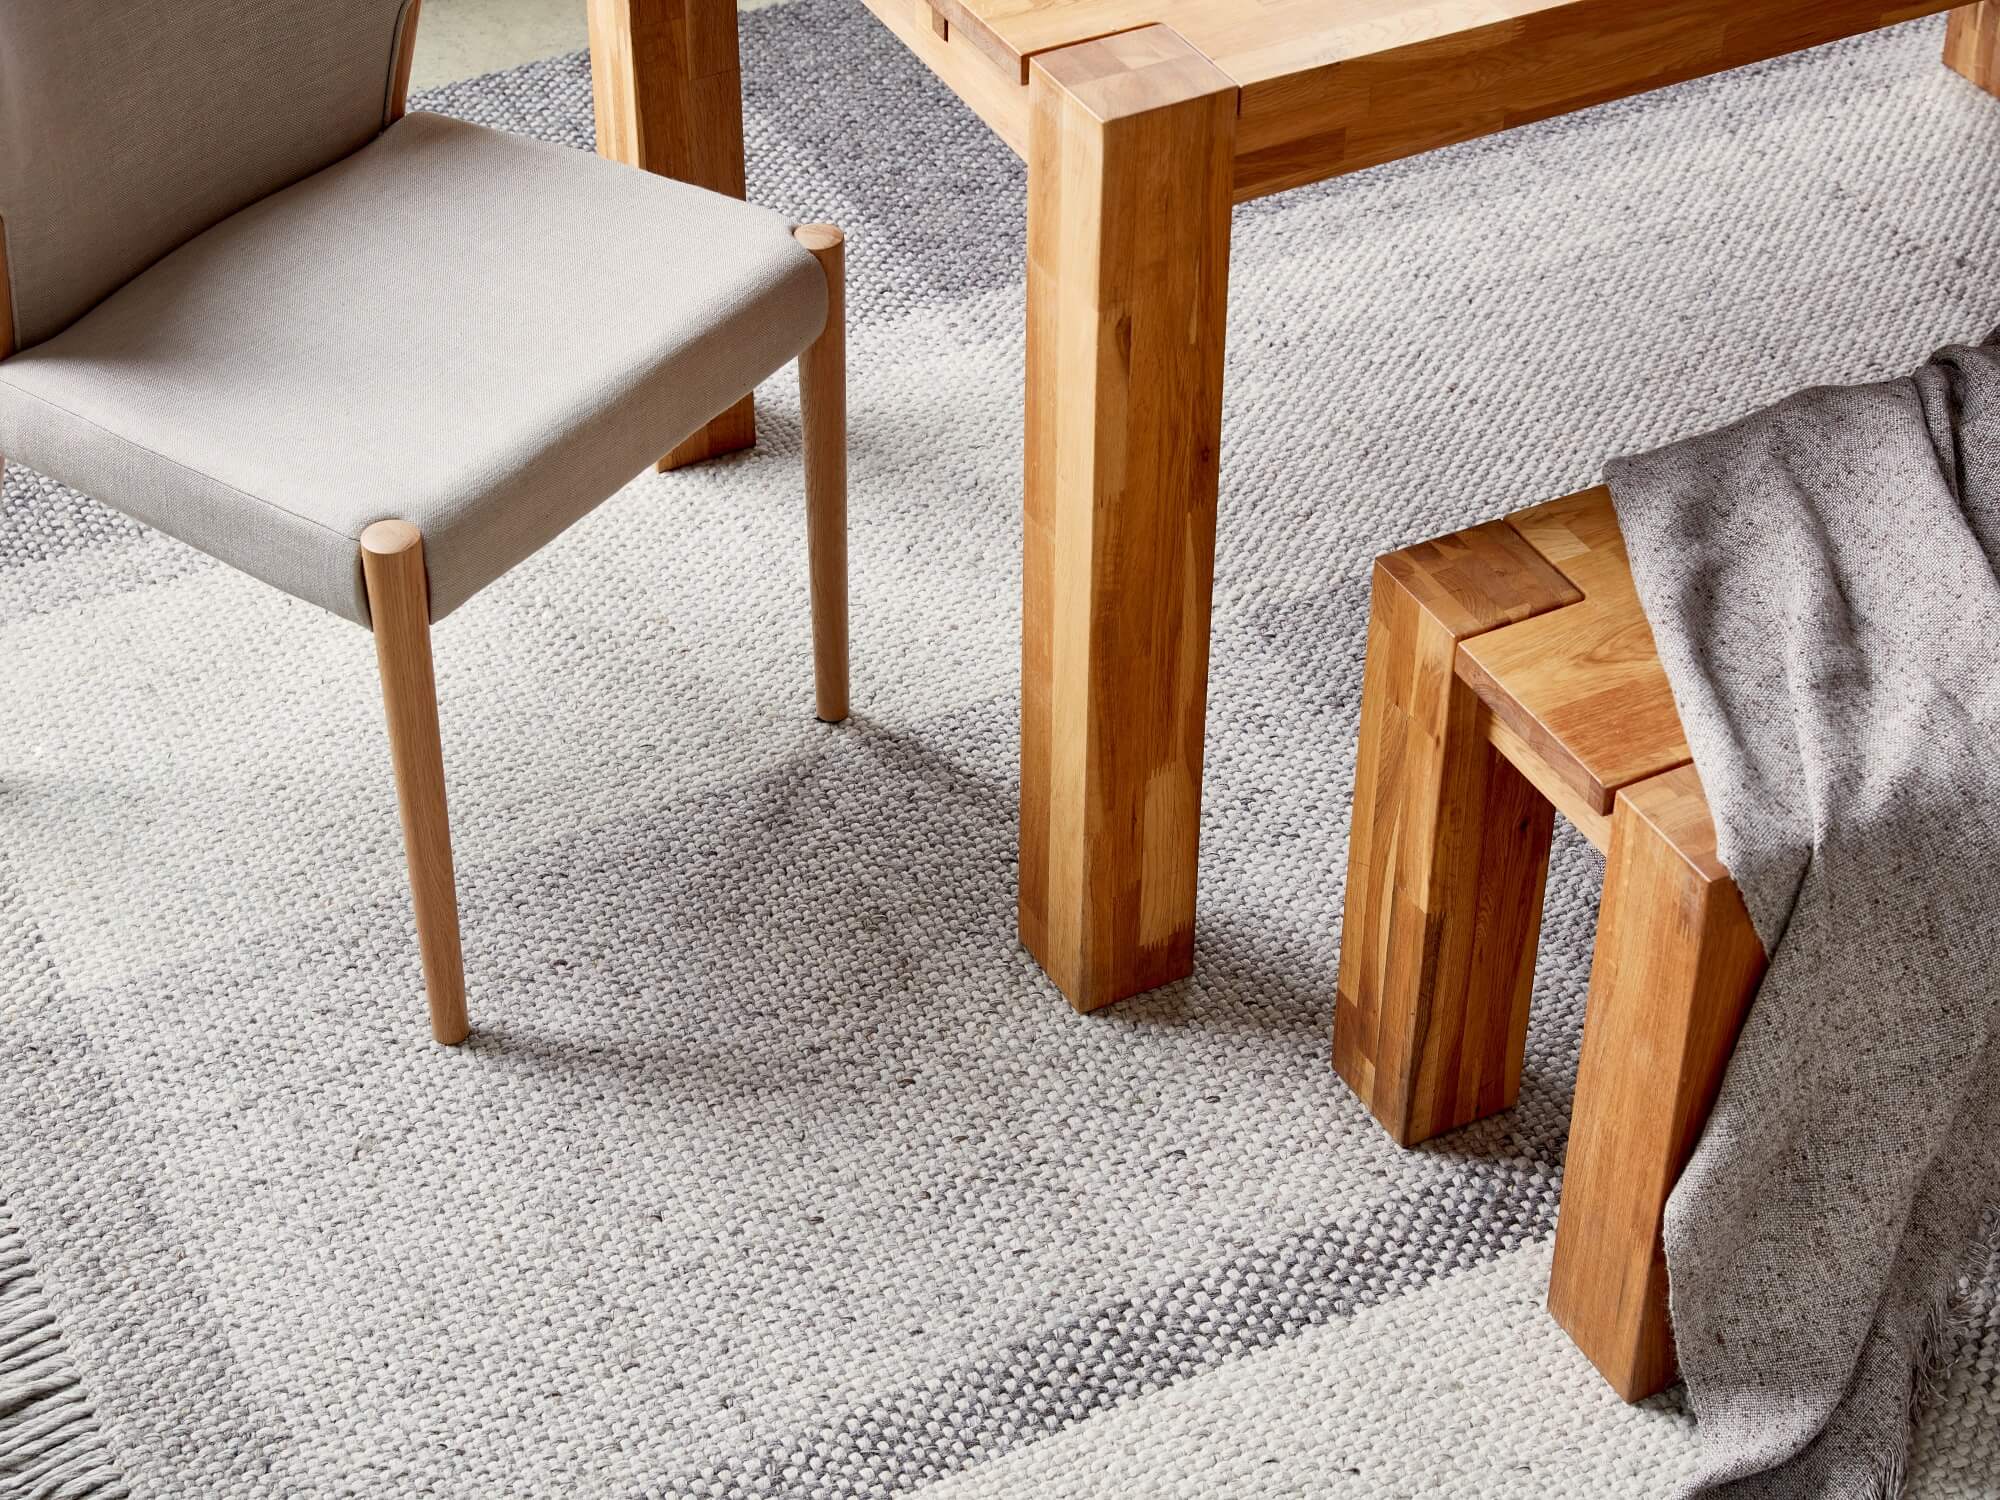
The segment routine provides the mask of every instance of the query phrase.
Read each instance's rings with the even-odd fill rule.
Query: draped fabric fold
[[[1776,1500],[1896,1494],[1906,1465],[1912,1404],[1952,1318],[1953,1294],[1972,1256],[1984,1259],[2000,1197],[2000,455],[2000,346],[1944,348],[1910,376],[1865,386],[1808,390],[1722,430],[1611,464],[1608,473],[1637,581],[1717,825],[1720,847],[1771,959],[1707,1129],[1667,1209],[1666,1244],[1677,1345],[1709,1461],[1695,1494]]]

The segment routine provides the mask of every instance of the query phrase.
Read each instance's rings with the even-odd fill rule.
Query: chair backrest
[[[387,125],[406,33],[415,25],[415,0],[0,0],[0,222],[15,344],[24,349],[51,337],[148,266],[229,215],[357,150]]]

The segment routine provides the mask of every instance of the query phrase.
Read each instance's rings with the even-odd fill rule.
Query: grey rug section
[[[1811,389],[1715,433],[1612,464],[1609,474],[1638,583],[1717,824],[1718,844],[1771,959],[1702,1141],[1668,1206],[1667,1248],[1681,1361],[1712,1463],[1699,1492],[1776,1500],[1899,1493],[1905,1476],[1914,1385],[1942,1352],[1951,1294],[1969,1258],[1983,1269],[2000,1217],[2000,715],[1991,644],[2000,640],[2000,347],[1946,348],[1909,377],[1870,386]]]
[[[1603,456],[1692,432],[1814,379],[1886,373],[1953,327],[1983,326],[2000,249],[1972,164],[2000,158],[1991,102],[1942,72],[1926,25],[1250,206],[1237,215],[1197,975],[1094,1018],[1073,1017],[1013,941],[1022,205],[1019,164],[857,5],[810,0],[743,17],[751,193],[797,219],[833,218],[850,232],[857,719],[838,731],[810,723],[795,399],[786,380],[763,390],[755,454],[639,484],[453,619],[436,642],[476,1037],[457,1053],[427,1044],[367,641],[151,538],[49,547],[0,576],[0,804],[10,870],[57,971],[46,991],[6,991],[0,1038],[0,1185],[107,1451],[135,1494],[888,1494],[997,1473],[1069,1423],[1151,1411],[1197,1383],[1401,1307],[1448,1344],[1460,1287],[1544,1252],[1554,1209],[1601,866],[1574,836],[1557,848],[1520,1107],[1413,1154],[1388,1144],[1326,1066],[1370,556],[1590,481]],[[1926,1416],[1927,1495],[1982,1496],[1999,1396],[1990,1317]],[[589,139],[587,68],[572,57],[442,91],[419,102],[581,146]],[[1678,1442],[1672,1406],[1628,1414],[1550,1334],[1569,1428]],[[1523,1499],[1552,1492],[1498,1410],[1464,1454],[1468,1489]],[[10,472],[6,499],[24,535],[50,536],[76,501]],[[1332,1494],[1349,1494],[1337,1431],[1293,1435]],[[1190,1454],[1128,1467],[1110,1494],[1199,1470]],[[1386,1380],[1366,1394],[1400,1440],[1413,1394]],[[1563,1493],[1634,1494],[1600,1477]]]
[[[815,1],[741,15],[747,191],[752,200],[779,206],[797,220],[838,222],[848,234],[849,326],[979,292],[1012,286],[1024,276],[1025,171],[1020,161],[861,5]],[[411,104],[588,150],[595,142],[588,55],[580,53],[434,90],[413,98]]]
[[[1540,1169],[1496,1164],[1488,1171],[1475,1166],[1418,1199],[1385,1204],[1353,1222],[1331,1224],[1264,1250],[1250,1250],[1206,1273],[1157,1290],[1143,1301],[1120,1301],[887,1399],[837,1418],[819,1433],[680,1477],[653,1495],[719,1495],[727,1500],[775,1500],[792,1495],[859,1497],[913,1490],[1124,1402],[1151,1395],[1172,1383],[1510,1251],[1553,1233],[1556,1216]]]

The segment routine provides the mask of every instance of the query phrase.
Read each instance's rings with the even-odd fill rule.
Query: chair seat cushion
[[[0,451],[284,590],[365,625],[357,537],[377,519],[407,519],[423,531],[435,620],[532,553],[801,351],[823,328],[828,303],[823,272],[778,216],[742,202],[575,152],[428,114],[410,114],[361,151],[227,219],[145,271],[61,334],[0,364]]]

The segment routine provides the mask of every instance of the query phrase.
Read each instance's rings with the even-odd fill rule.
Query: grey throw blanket
[[[1669,1204],[1666,1232],[1673,1324],[1708,1463],[1696,1494],[1764,1497],[1891,1496],[1901,1488],[1913,1398],[1950,1314],[1950,1295],[2000,1198],[2000,504],[2000,348],[1944,349],[1912,376],[1871,386],[1806,391],[1730,428],[1611,465],[1609,477],[1637,579],[1730,867],[1771,958],[1705,1135]]]

